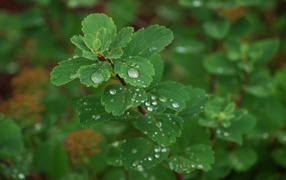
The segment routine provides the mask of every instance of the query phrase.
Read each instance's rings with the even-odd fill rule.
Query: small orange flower
[[[101,150],[100,147],[100,142],[101,142],[103,138],[101,134],[97,133],[90,129],[84,129],[86,130],[81,130],[76,132],[70,133],[66,139],[64,146],[64,148],[69,155],[70,160],[73,164],[77,163],[82,162],[88,157],[90,157],[96,154],[99,154]]]

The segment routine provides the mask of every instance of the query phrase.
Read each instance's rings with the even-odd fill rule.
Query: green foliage
[[[43,0],[18,1],[5,3],[0,12],[0,53],[1,57],[0,66],[0,179],[101,179],[105,180],[122,179],[164,179],[168,180],[185,179],[284,179],[286,140],[285,124],[286,110],[286,70],[285,66],[286,48],[286,15],[282,8],[286,6],[286,1],[240,0],[192,0],[166,1],[110,0],[106,2],[101,0],[69,0],[61,1]],[[38,68],[50,73],[50,84],[40,71],[35,74],[25,70]],[[88,14],[92,12],[105,12],[101,13]]]

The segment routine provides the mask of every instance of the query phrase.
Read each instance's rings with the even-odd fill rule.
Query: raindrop
[[[156,126],[159,128],[163,127],[162,126],[162,123],[160,122],[156,122]]]
[[[166,102],[167,100],[167,98],[165,97],[161,97],[158,99],[162,102]]]
[[[228,132],[224,132],[223,134],[225,137],[229,136],[229,133]]]
[[[115,89],[111,89],[110,88],[109,93],[112,95],[116,94],[116,90]]]
[[[162,148],[161,152],[167,152],[167,149],[166,148]]]
[[[87,102],[84,102],[84,105],[87,105]]]
[[[100,115],[93,115],[92,118],[96,120],[100,118]]]
[[[153,47],[149,48],[149,51],[154,51],[158,48],[156,47]]]
[[[174,108],[179,108],[179,104],[177,102],[173,102],[172,105]]]
[[[104,77],[100,74],[98,73],[94,73],[91,75],[91,79],[94,83],[98,84],[104,81]]]
[[[151,161],[154,159],[152,157],[148,157],[148,160]]]
[[[133,162],[132,166],[136,167],[139,163],[139,161],[134,161],[136,162]]]
[[[155,157],[158,158],[161,156],[159,154],[155,154]]]
[[[157,105],[157,101],[153,101],[152,104],[153,105]]]
[[[193,1],[193,6],[196,7],[200,7],[202,4],[202,2],[198,0],[194,0],[196,1]]]
[[[147,106],[150,106],[151,105],[150,102],[145,102],[146,107]]]
[[[156,96],[152,96],[151,99],[154,100],[156,99]]]
[[[18,178],[20,179],[24,179],[25,178],[24,174],[18,174]]]
[[[162,150],[160,149],[162,148],[158,147],[153,150],[156,152],[160,152]]]
[[[135,148],[130,151],[134,154],[138,153],[137,152],[137,148],[136,150]]]
[[[127,73],[129,74],[127,75],[131,78],[138,78],[139,76],[139,71],[138,70],[134,68],[130,68]]]
[[[147,107],[147,110],[151,112],[152,110],[153,112],[153,108],[151,107]]]

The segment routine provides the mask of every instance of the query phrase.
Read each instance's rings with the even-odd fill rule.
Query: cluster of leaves
[[[209,145],[198,144],[187,148],[185,154],[178,156],[184,158],[178,160],[176,155],[169,156],[170,151],[169,148],[181,134],[184,121],[180,113],[186,113],[190,110],[187,104],[193,105],[194,101],[189,99],[189,93],[193,96],[201,95],[207,98],[207,95],[190,87],[186,87],[179,83],[172,81],[161,81],[163,64],[158,53],[168,45],[173,40],[173,35],[171,31],[165,27],[156,25],[150,26],[145,29],[143,28],[134,33],[131,27],[122,28],[118,33],[116,27],[111,18],[103,14],[92,14],[83,19],[82,26],[83,36],[73,36],[71,39],[72,43],[78,48],[73,58],[60,62],[58,66],[54,68],[51,74],[51,82],[56,85],[62,85],[73,80],[78,78],[82,83],[88,87],[95,87],[104,86],[104,90],[100,96],[94,95],[88,96],[79,100],[77,110],[81,124],[88,127],[103,121],[122,121],[132,124],[140,133],[135,137],[127,139],[119,139],[111,144],[107,153],[106,158],[109,164],[117,166],[123,166],[129,170],[137,170],[143,174],[144,170],[154,167],[163,161],[168,161],[170,169],[179,172],[189,172],[195,169],[209,170],[211,162],[213,164],[213,153]],[[198,151],[201,155],[200,159],[195,162],[192,154],[197,153]],[[189,159],[184,164],[192,163],[192,165],[180,166],[185,159]],[[201,108],[192,109],[196,114]]]
[[[285,178],[286,136],[285,129],[286,105],[285,66],[286,38],[285,34],[286,28],[285,1],[281,0],[268,1],[258,0],[181,0],[177,1],[167,0],[152,1],[128,0],[70,0],[60,1],[44,0],[6,1],[20,6],[0,12],[0,24],[4,24],[0,31],[1,43],[0,81],[13,86],[1,87],[0,108],[4,115],[0,114],[0,179],[171,179],[281,179]],[[51,71],[51,82],[56,85],[66,85],[60,88],[46,83],[47,78],[40,71],[17,77],[20,68],[38,66],[48,68],[55,67],[54,62],[65,58]],[[87,15],[93,11],[105,13]],[[45,92],[39,87],[45,83]],[[26,115],[26,106],[31,111]]]

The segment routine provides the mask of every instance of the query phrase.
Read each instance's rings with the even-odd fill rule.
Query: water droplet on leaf
[[[138,78],[139,76],[139,71],[138,70],[134,68],[130,68],[127,73],[129,74],[127,75],[131,78]]]
[[[91,75],[91,79],[94,83],[98,84],[104,81],[104,77],[100,74],[98,73],[94,73]]]
[[[175,103],[172,103],[172,106],[175,108],[179,108],[179,104],[177,102],[173,102]]]
[[[116,94],[116,90],[115,89],[111,89],[110,88],[109,93],[112,95]]]

